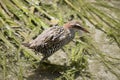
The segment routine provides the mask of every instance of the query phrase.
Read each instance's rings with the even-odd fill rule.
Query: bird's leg
[[[60,49],[64,52],[65,52],[65,49],[63,48]]]
[[[40,63],[44,62],[49,63],[51,62],[48,60],[48,56],[44,56],[41,60]]]
[[[45,57],[44,56],[41,60],[41,62],[43,62],[48,59]]]

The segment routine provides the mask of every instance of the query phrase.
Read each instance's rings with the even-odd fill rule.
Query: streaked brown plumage
[[[55,52],[60,49],[65,45],[67,44],[74,38],[76,30],[81,30],[87,32],[89,32],[81,26],[80,22],[76,21],[71,21],[67,23],[62,26],[64,27],[54,26],[42,32],[37,38],[32,41],[28,43],[26,44],[28,45],[24,44],[24,45],[32,49],[33,49],[38,52],[42,53],[44,57],[43,56],[43,60],[48,58],[50,56]]]

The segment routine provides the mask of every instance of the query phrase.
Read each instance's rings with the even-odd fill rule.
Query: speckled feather
[[[29,43],[29,47],[33,49],[36,49],[34,50],[40,52],[46,57],[48,57],[56,51],[58,50],[65,45],[71,41],[74,37],[74,32],[75,34],[74,30],[66,29],[62,28],[64,27],[55,26],[53,27],[52,27],[44,31],[42,32],[44,33],[42,33],[35,39]]]
[[[46,59],[50,56],[55,52],[60,49],[65,45],[67,44],[74,38],[76,30],[81,30],[85,32],[89,33],[88,31],[81,26],[80,22],[76,21],[71,21],[67,23],[62,26],[64,27],[54,26],[42,32],[37,38],[30,42],[26,44],[22,44],[25,45],[27,47],[28,47],[35,50],[36,51],[37,51],[43,54],[43,56],[44,56],[42,60]]]

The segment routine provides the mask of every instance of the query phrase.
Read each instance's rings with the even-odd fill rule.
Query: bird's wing
[[[32,48],[39,46],[41,46],[48,45],[48,46],[56,43],[57,42],[61,41],[61,40],[66,37],[63,35],[64,33],[64,31],[63,28],[59,27],[55,27],[57,26],[53,27],[52,27],[44,31],[35,39],[29,43],[29,47]],[[63,31],[61,31],[62,29]],[[62,36],[61,37],[61,35],[62,35]]]

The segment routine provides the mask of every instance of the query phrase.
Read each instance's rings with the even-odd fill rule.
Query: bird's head
[[[66,25],[65,23],[63,27],[67,29],[75,29],[83,31],[87,33],[89,33],[89,31],[88,31],[84,28],[83,27],[79,21],[70,21],[66,23]]]

